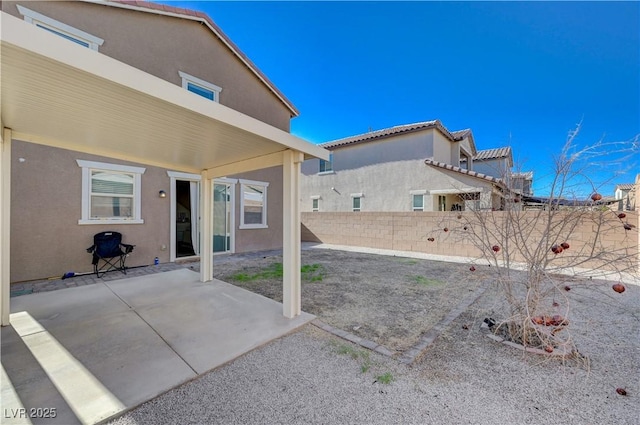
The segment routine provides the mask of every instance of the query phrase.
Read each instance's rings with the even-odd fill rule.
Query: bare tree
[[[610,143],[602,142],[580,149],[575,146],[580,125],[569,136],[559,155],[555,159],[548,195],[541,199],[536,210],[524,208],[521,196],[507,188],[503,191],[504,211],[494,211],[479,209],[449,214],[442,226],[447,228],[451,237],[475,248],[477,259],[470,269],[473,273],[478,264],[491,265],[490,272],[508,306],[494,329],[521,345],[580,357],[571,336],[571,308],[567,294],[575,283],[568,283],[566,275],[568,270],[574,276],[587,276],[588,270],[622,278],[629,275],[638,277],[638,229],[628,221],[626,214],[610,209],[598,190],[604,182],[596,182],[596,174],[591,171],[594,166],[600,170],[612,165],[611,161],[630,164],[639,152],[638,137],[630,141]],[[613,294],[626,290],[621,282],[613,285]]]

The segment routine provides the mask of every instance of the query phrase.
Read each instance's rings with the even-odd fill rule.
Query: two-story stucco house
[[[60,276],[69,271],[91,271],[91,259],[85,249],[92,244],[94,234],[110,230],[122,233],[125,242],[136,246],[127,263],[132,266],[172,261],[201,255],[203,281],[211,279],[211,252],[238,252],[283,247],[291,253],[299,246],[298,169],[305,158],[329,156],[324,150],[290,134],[289,120],[299,114],[295,107],[239,49],[208,16],[200,12],[145,2],[83,0],[71,2],[2,1],[2,180],[2,283]]]
[[[481,150],[476,153],[472,159],[473,170],[480,173],[501,179],[513,192],[521,196],[528,197],[533,196],[533,171],[521,172],[513,172],[514,165],[512,149],[510,146],[503,147]],[[461,163],[463,167],[467,166],[462,158]]]
[[[447,211],[471,209],[501,209],[504,204],[504,197],[510,194],[497,168],[511,166],[509,149],[506,163],[503,156],[479,155],[470,129],[450,132],[439,120],[435,120],[383,129],[326,143],[319,145],[332,152],[329,161],[314,159],[306,161],[302,166],[301,199],[301,211],[325,211],[329,212],[362,211]]]

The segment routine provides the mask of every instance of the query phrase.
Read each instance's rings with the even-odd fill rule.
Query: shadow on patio
[[[283,318],[281,304],[218,280],[206,283],[199,282],[199,276],[190,270],[182,269],[173,271],[18,297],[12,300],[11,326],[2,328],[2,423],[28,423],[28,414],[49,415],[46,419],[31,418],[33,423],[44,421],[51,424],[96,423],[146,401],[172,388],[196,377],[309,322],[314,316],[305,313],[294,319]]]

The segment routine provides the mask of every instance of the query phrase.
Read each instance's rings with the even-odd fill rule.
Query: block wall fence
[[[482,258],[482,251],[465,235],[464,226],[478,219],[473,212],[302,212],[302,241],[394,250],[409,251],[441,255]],[[640,273],[640,243],[638,231],[639,213],[627,211],[624,221],[634,226],[629,230],[624,229],[623,222],[616,217],[618,212],[609,211],[604,214],[598,213],[580,213],[580,220],[566,220],[568,212],[558,212],[554,217],[554,225],[562,226],[563,219],[576,224],[572,229],[567,229],[562,235],[567,235],[566,240],[548,242],[555,243],[568,242],[572,247],[564,253],[557,255],[549,254],[548,258],[552,259],[551,266],[561,266],[571,263],[576,267],[589,268],[623,269],[628,273]],[[527,229],[528,245],[532,246],[545,235],[546,224],[540,220],[537,225],[522,226]],[[500,211],[485,213],[493,215],[488,219],[487,231],[491,233],[493,224],[504,221],[509,213]],[[516,213],[519,220],[533,222],[540,212],[536,210]],[[594,236],[599,230],[600,236],[596,250],[602,252],[602,256],[585,261],[591,254]],[[523,261],[520,249],[510,250],[513,261]],[[612,265],[608,256],[625,259]],[[489,246],[500,241],[488,241]],[[444,232],[445,226],[450,231]]]

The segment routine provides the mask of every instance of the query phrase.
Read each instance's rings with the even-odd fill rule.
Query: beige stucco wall
[[[508,166],[507,159],[503,158],[493,158],[495,159],[481,160],[477,160],[473,162],[473,170],[477,172],[481,173],[498,178],[507,180],[509,176],[510,170]]]
[[[400,161],[379,163],[354,169],[338,170],[334,173],[326,174],[310,174],[301,176],[301,211],[312,211],[312,196],[320,196],[319,206],[321,211],[343,212],[352,210],[351,194],[362,193],[361,211],[412,211],[411,190],[427,190],[424,205],[426,211],[437,210],[438,194],[430,194],[429,191],[439,189],[481,188],[484,194],[482,207],[489,208],[491,183],[472,177],[426,165],[424,159]],[[334,158],[338,158],[340,151],[336,152]],[[449,208],[452,202],[448,202]]]
[[[291,114],[281,101],[204,25],[195,21],[101,5],[79,2],[46,1],[42,2],[24,1],[16,2],[4,1],[1,6],[3,11],[22,19],[16,3],[105,40],[99,51],[104,54],[175,84],[183,85],[178,71],[182,71],[221,87],[220,103],[289,132]]]
[[[433,155],[433,128],[421,131],[414,132],[383,139],[366,142],[338,148],[333,150],[333,171],[350,170],[390,162],[419,159],[425,160]],[[304,175],[311,175],[319,172],[319,159],[306,160],[302,165],[301,170]]]
[[[474,212],[361,212],[357,213],[303,212],[302,217],[302,240],[306,241],[375,248],[421,252],[449,256],[484,258],[484,253],[465,236],[464,226],[478,221]],[[629,212],[625,221],[636,226],[630,230],[624,230],[621,222],[612,214],[584,213],[578,222],[571,220],[576,226],[568,226],[563,233],[563,241],[569,242],[571,247],[565,254],[555,256],[549,251],[550,267],[567,265],[572,262],[582,267],[593,268],[604,267],[608,269],[615,267],[629,273],[640,273],[640,245],[638,228],[639,216],[637,212]],[[520,236],[528,239],[527,247],[535,246],[547,233],[544,216],[536,227],[522,226],[528,233]],[[509,213],[499,211],[482,214],[492,214],[483,218],[487,224],[488,235],[495,234],[494,225],[500,226],[509,217]],[[601,232],[597,250],[602,250],[604,262],[596,259],[585,261],[592,256],[590,248],[597,232]],[[510,216],[532,224],[535,216],[547,212],[527,211]],[[512,261],[522,261],[521,251],[513,247],[510,251]],[[571,212],[555,214],[553,223],[560,224]],[[612,264],[605,264],[607,253],[618,259]],[[488,241],[488,247],[501,241]],[[560,242],[550,241],[549,245]],[[434,242],[428,241],[433,236]],[[483,234],[480,229],[477,234]],[[444,232],[445,227],[450,231]]]
[[[172,202],[170,190],[170,179],[166,169],[119,161],[114,161],[108,158],[14,140],[12,146],[11,212],[12,216],[11,243],[11,282],[30,280],[62,275],[67,272],[86,272],[92,270],[91,255],[84,250],[93,243],[93,234],[111,230],[123,233],[123,242],[137,245],[128,260],[128,266],[151,265],[157,255],[161,263],[170,261],[170,214]],[[124,165],[142,166],[146,169],[141,178],[141,205],[144,224],[79,225],[78,221],[81,217],[81,200],[82,170],[77,163],[77,159]],[[238,229],[240,221],[240,184],[236,185],[235,209],[236,251],[241,252],[278,248],[282,247],[282,212],[283,183],[281,166],[232,177],[269,182],[267,197],[268,229]],[[166,190],[167,198],[159,198],[159,190]]]
[[[169,261],[170,228],[169,223],[171,198],[159,198],[158,193],[161,189],[169,192],[169,179],[165,169],[146,166],[146,170],[141,179],[141,199],[143,224],[93,225],[79,225],[78,221],[81,217],[81,201],[82,169],[76,164],[76,159],[116,163],[108,158],[13,140],[12,148],[11,215],[12,220],[11,237],[11,282],[58,276],[70,271],[83,272],[91,270],[91,255],[84,250],[93,244],[93,235],[99,232],[111,230],[123,233],[123,242],[137,245],[128,261],[131,266],[153,263],[154,257],[158,256],[162,262]],[[134,163],[118,162],[118,164],[141,166]],[[162,245],[168,247],[162,251]]]
[[[453,162],[452,152],[453,146],[458,147],[456,142],[453,142],[447,138],[441,133],[438,131],[432,130],[434,135],[433,148],[433,154],[432,159],[436,161],[457,166],[459,165],[459,157],[457,163]]]
[[[277,249],[282,248],[283,238],[283,221],[282,217],[283,197],[283,171],[282,167],[273,167],[266,169],[229,177],[265,182],[269,182],[267,193],[267,229],[239,229],[241,208],[240,209],[241,184],[236,184],[236,207],[235,211],[236,243],[236,252],[246,252],[269,249]]]

